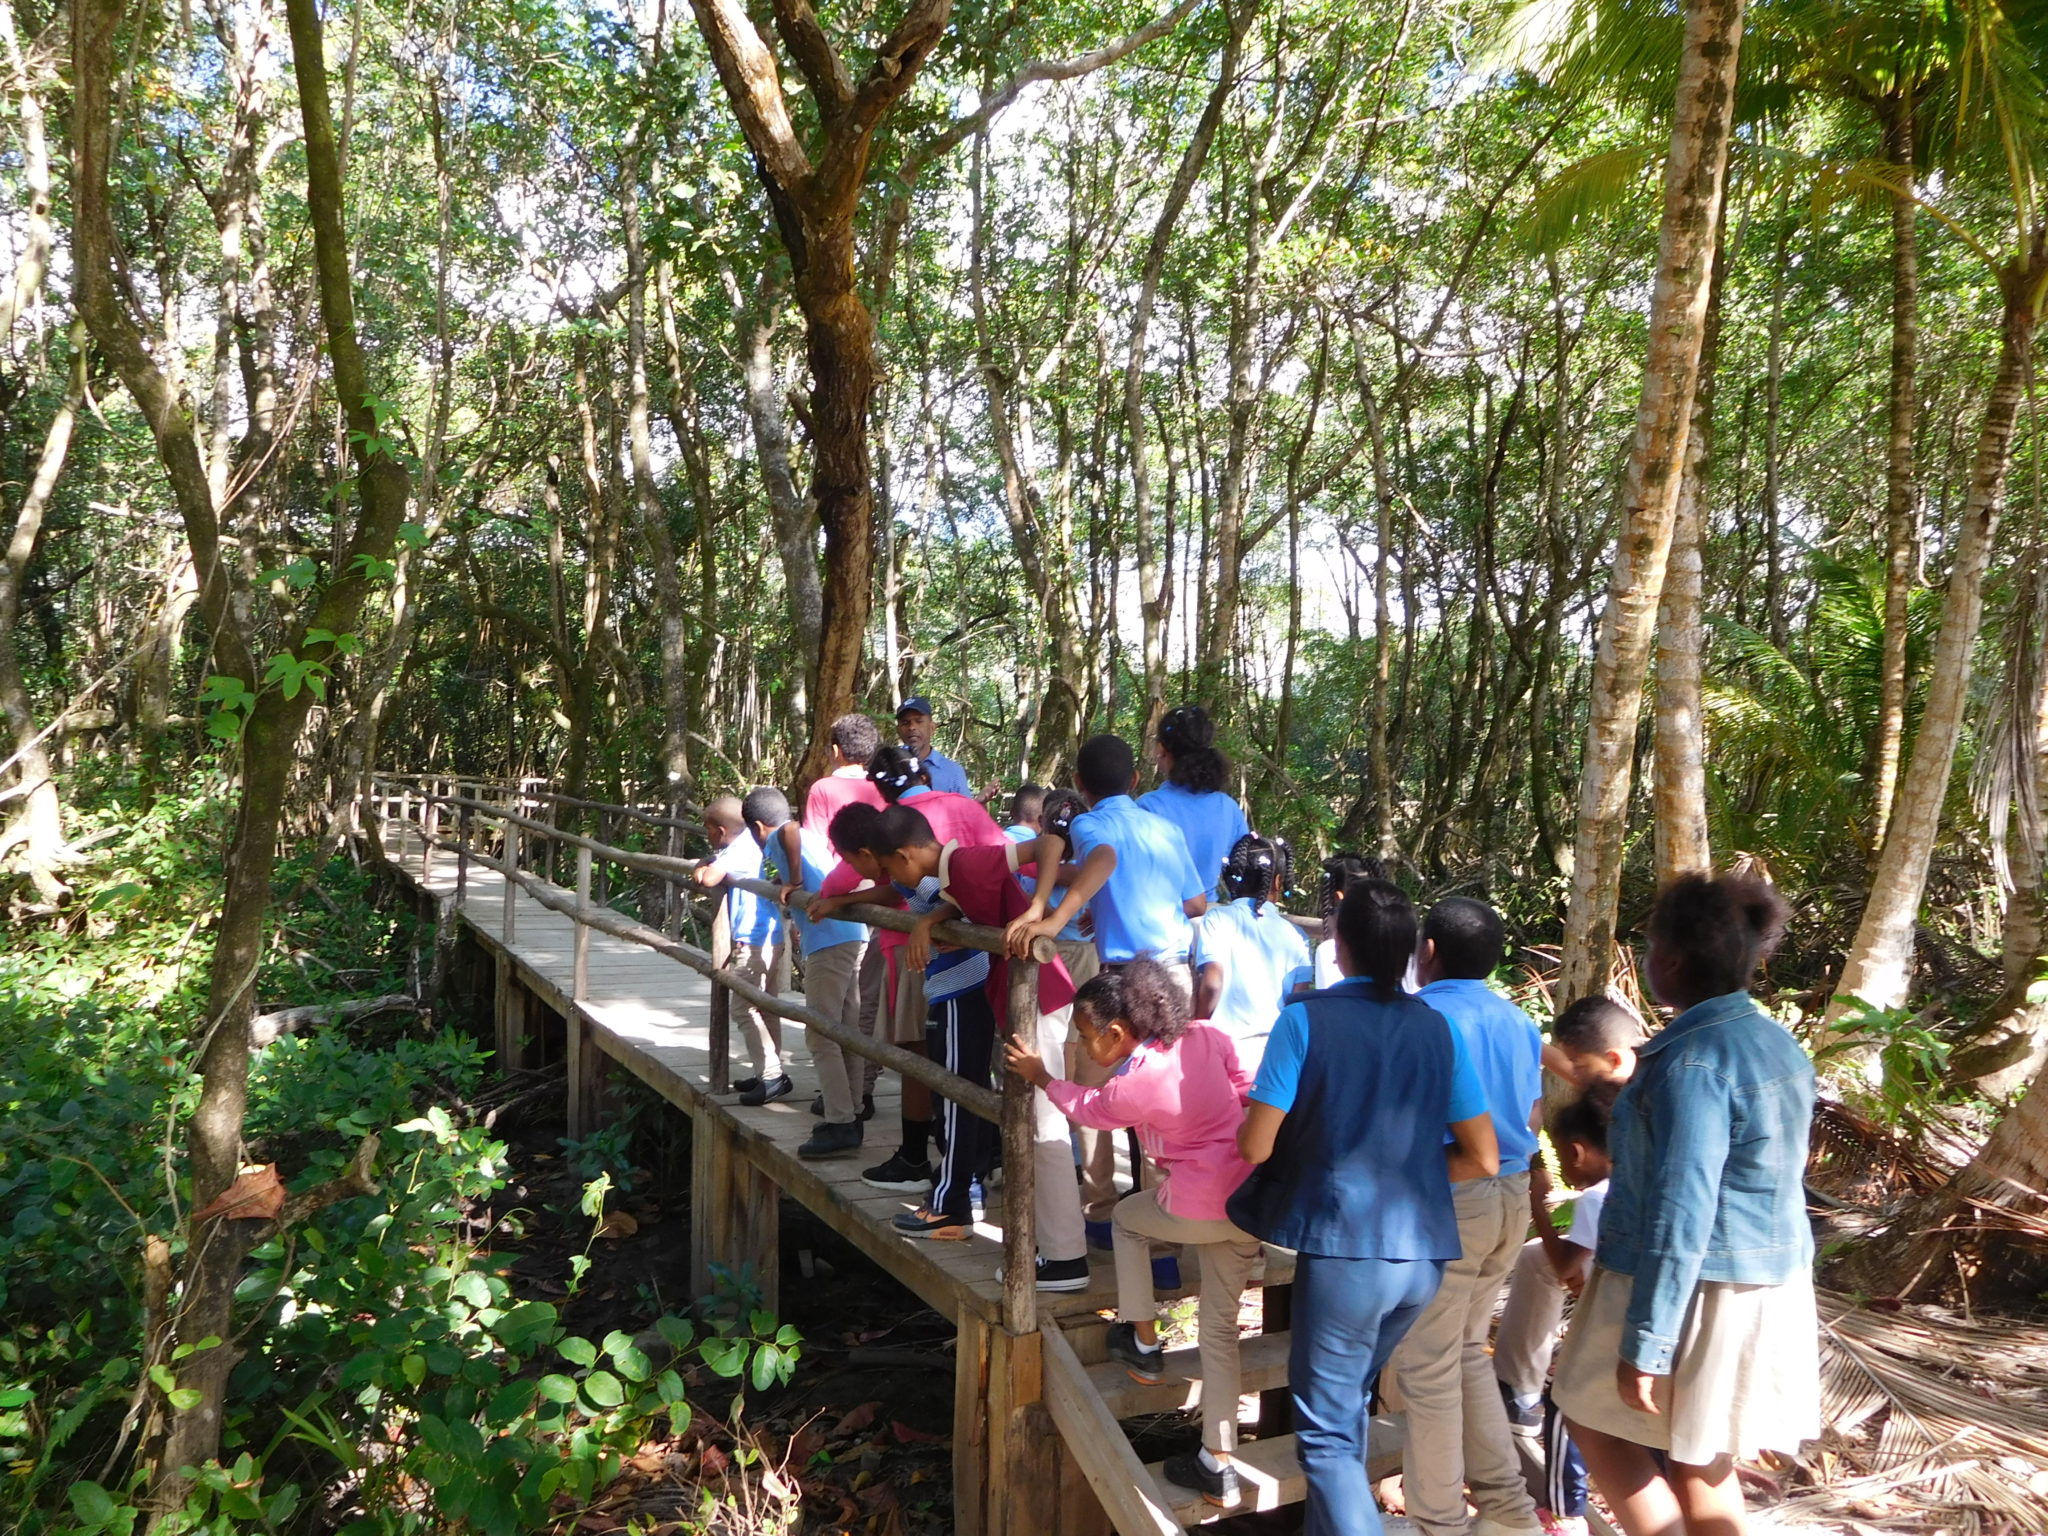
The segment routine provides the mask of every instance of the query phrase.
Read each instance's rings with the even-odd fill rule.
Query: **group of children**
[[[1409,1519],[1432,1536],[1522,1536],[1584,1529],[1587,1474],[1547,1383],[1569,1301],[1592,1279],[1609,1168],[1608,1123],[1647,1036],[1635,1014],[1602,998],[1583,1000],[1559,1015],[1547,1045],[1529,1017],[1486,983],[1507,951],[1502,919],[1482,902],[1451,897],[1420,919],[1370,860],[1326,862],[1319,946],[1277,904],[1292,882],[1287,845],[1250,831],[1201,708],[1169,710],[1154,745],[1162,785],[1137,799],[1138,761],[1124,739],[1097,735],[1079,751],[1073,789],[1019,789],[1001,826],[932,745],[930,704],[907,699],[893,746],[860,714],[833,723],[834,770],[811,786],[800,821],[781,791],[763,787],[706,808],[715,855],[697,870],[702,885],[764,876],[782,887],[812,1009],[850,1028],[924,1054],[972,1083],[992,1083],[999,1039],[1006,1068],[1035,1085],[1034,1206],[1039,1288],[1085,1290],[1090,1246],[1114,1250],[1119,1309],[1108,1349],[1141,1382],[1163,1379],[1154,1288],[1179,1283],[1170,1245],[1199,1272],[1202,1449],[1167,1461],[1165,1475],[1223,1508],[1237,1503],[1238,1304],[1265,1240],[1298,1251],[1290,1381],[1314,1531],[1369,1532],[1380,1528],[1364,1479],[1364,1418],[1371,1396],[1407,1414],[1402,1493]],[[923,1199],[894,1220],[906,1238],[964,1237],[1001,1152],[995,1126],[904,1079],[899,1146],[862,1178]],[[877,1071],[813,1029],[806,1038],[820,1081],[803,1158],[848,1156],[863,1149]],[[780,925],[777,905],[736,886],[728,896],[733,969],[748,979],[767,976]],[[790,1095],[775,1018],[738,1008],[752,1076],[733,1084],[744,1104]],[[1059,955],[1039,968],[1038,1018],[1008,1019],[1007,963],[1044,939]],[[1560,1174],[1577,1192],[1568,1229],[1557,1232],[1536,1131],[1546,1124],[1543,1066],[1556,1077],[1548,1126]],[[956,918],[1005,930],[1007,956],[935,942],[936,928]],[[1550,1486],[1542,1508],[1528,1493],[1515,1434],[1542,1435]],[[840,917],[855,902],[899,907],[915,919],[906,933]],[[1114,1177],[1116,1134],[1135,1132],[1134,1189],[1120,1198]],[[1594,1430],[1593,1476],[1623,1463],[1602,1430]],[[1676,1460],[1661,1472],[1682,1506],[1692,1490]]]

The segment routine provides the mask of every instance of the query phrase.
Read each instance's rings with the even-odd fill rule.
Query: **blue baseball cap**
[[[920,713],[930,717],[934,712],[929,700],[922,696],[915,695],[903,700],[895,713],[898,718],[907,713]]]

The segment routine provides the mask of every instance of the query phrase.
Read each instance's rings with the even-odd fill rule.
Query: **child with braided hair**
[[[1192,962],[1196,978],[1194,1012],[1231,1035],[1247,1072],[1255,1074],[1275,1022],[1297,973],[1306,972],[1313,962],[1306,937],[1277,904],[1290,887],[1291,851],[1285,841],[1248,831],[1233,844],[1223,868],[1223,886],[1231,899],[1207,911],[1197,923]]]

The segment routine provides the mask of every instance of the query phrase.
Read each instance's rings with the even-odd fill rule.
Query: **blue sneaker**
[[[1177,1256],[1172,1254],[1161,1254],[1152,1259],[1152,1273],[1154,1288],[1160,1290],[1175,1290],[1180,1288],[1182,1283]]]
[[[1093,1248],[1106,1251],[1113,1249],[1113,1238],[1111,1222],[1105,1221],[1090,1221],[1084,1222],[1087,1244]]]

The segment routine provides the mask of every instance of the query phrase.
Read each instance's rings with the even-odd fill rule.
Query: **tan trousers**
[[[1409,1418],[1403,1458],[1403,1486],[1408,1514],[1427,1536],[1462,1536],[1469,1528],[1465,1489],[1480,1517],[1522,1531],[1539,1523],[1515,1451],[1487,1346],[1497,1300],[1529,1229],[1528,1173],[1469,1180],[1452,1186],[1463,1254],[1446,1266],[1439,1291],[1394,1352],[1389,1366]]]
[[[1109,1223],[1118,1198],[1115,1186],[1115,1137],[1121,1133],[1077,1127],[1072,1130],[1079,1149],[1081,1176],[1081,1207],[1085,1221],[1092,1223]],[[1059,953],[1077,987],[1093,977],[1100,971],[1099,955],[1091,941],[1057,941]],[[1067,1053],[1068,1069],[1062,1075],[1085,1087],[1099,1087],[1109,1079],[1109,1071],[1098,1066],[1075,1039]]]
[[[1236,1447],[1240,1370],[1238,1318],[1242,1293],[1261,1250],[1259,1242],[1227,1220],[1194,1220],[1172,1215],[1159,1205],[1157,1189],[1146,1189],[1130,1195],[1115,1207],[1112,1225],[1121,1322],[1154,1321],[1157,1313],[1151,1267],[1154,1242],[1183,1245],[1183,1260],[1190,1253],[1199,1259],[1198,1345],[1202,1368],[1201,1399],[1204,1446],[1214,1453],[1230,1454]]]
[[[1540,1240],[1526,1241],[1513,1263],[1507,1297],[1495,1338],[1493,1362],[1495,1376],[1521,1399],[1539,1397],[1547,1381],[1554,1353],[1563,1330],[1567,1294]]]
[[[855,941],[836,945],[805,957],[806,1000],[811,1007],[851,1031],[859,1031],[861,1000],[859,984],[865,941]],[[824,1102],[824,1121],[841,1126],[856,1123],[858,1108],[853,1090],[854,1058],[820,1032],[807,1026],[806,1041],[817,1073]]]
[[[873,1041],[891,1043],[890,1026],[893,1022],[884,1011],[887,971],[886,959],[879,944],[870,939],[863,944],[863,954],[858,977],[860,1003],[858,1021],[859,1029]],[[877,1061],[862,1058],[861,1091],[871,1095],[883,1069]]]
[[[738,1018],[752,1073],[764,1081],[780,1076],[784,1070],[780,1055],[781,1037],[781,1019],[735,997],[732,1008]],[[764,946],[743,943],[734,945],[729,966],[742,980],[765,990],[778,958],[780,945]]]
[[[1034,1119],[1034,1232],[1038,1254],[1050,1262],[1085,1257],[1087,1251],[1080,1196],[1076,1185],[1070,1124],[1043,1090],[1033,1090]],[[1062,1076],[1071,1026],[1071,1006],[1038,1017],[1033,1047],[1054,1076]]]

